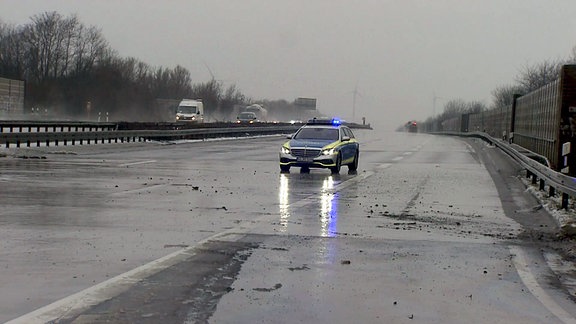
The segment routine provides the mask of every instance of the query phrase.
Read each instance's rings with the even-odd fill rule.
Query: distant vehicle
[[[251,112],[242,112],[237,116],[237,120],[236,122],[240,124],[243,123],[251,124],[255,123],[259,121],[257,116],[255,113]]]
[[[183,99],[178,106],[176,110],[176,121],[184,121],[197,122],[199,123],[204,121],[204,113],[203,104],[201,100]]]
[[[300,128],[294,135],[290,136],[290,140],[282,145],[279,155],[281,172],[289,172],[291,167],[300,167],[302,173],[310,172],[310,168],[329,168],[333,174],[339,174],[342,165],[347,165],[349,171],[356,171],[358,167],[359,155],[359,144],[351,130],[346,126],[342,125],[340,121],[336,119],[312,119],[305,125]]]
[[[417,122],[415,121],[410,121],[406,123],[405,127],[408,132],[410,132],[414,133],[418,132]]]
[[[268,112],[262,105],[258,104],[253,104],[246,107],[241,111],[244,112],[250,112],[254,113],[257,117],[257,119],[264,122],[268,121]]]

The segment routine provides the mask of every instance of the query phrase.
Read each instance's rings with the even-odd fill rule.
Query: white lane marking
[[[145,160],[147,161],[142,161],[127,163],[121,164],[118,166],[123,167],[138,165],[145,164],[154,163],[158,162],[155,160]]]
[[[399,156],[392,159],[394,161],[399,161],[403,159],[405,157],[401,156]]]
[[[536,279],[527,266],[527,261],[526,254],[520,247],[514,246],[510,246],[509,249],[514,256],[513,261],[516,268],[517,272],[525,286],[527,287],[534,297],[538,299],[545,307],[561,321],[568,324],[576,324],[576,319],[571,314],[567,312],[559,305],[553,299],[538,283]]]
[[[59,300],[8,322],[5,324],[18,324],[22,323],[31,324],[35,324],[56,323],[64,317],[69,316],[77,316],[90,308],[116,296],[129,289],[136,283],[159,272],[183,261],[196,254],[195,249],[199,246],[217,238],[239,230],[236,227],[211,236],[205,239],[200,241],[195,245],[175,252],[112,278],[74,294]]]
[[[220,232],[200,241],[194,245],[170,254],[129,271],[52,303],[8,322],[5,324],[17,324],[21,323],[32,324],[42,324],[50,322],[56,322],[66,316],[76,316],[87,310],[91,307],[99,304],[104,301],[112,298],[129,289],[135,284],[196,254],[195,249],[211,240],[230,235],[249,231],[250,227],[256,227],[258,223],[272,217],[269,215],[265,215],[253,221],[251,226],[247,226],[243,225]],[[336,191],[341,190],[353,184],[366,179],[374,174],[374,172],[366,171],[359,175],[338,184],[331,190]],[[290,207],[301,207],[311,203],[318,199],[317,195],[311,195],[303,199],[294,203],[290,204]]]

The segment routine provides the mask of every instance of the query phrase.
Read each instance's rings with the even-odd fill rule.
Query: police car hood
[[[291,148],[298,147],[318,148],[319,149],[324,147],[330,144],[336,142],[332,140],[327,140],[301,139],[303,140],[296,139],[292,139],[289,144]]]

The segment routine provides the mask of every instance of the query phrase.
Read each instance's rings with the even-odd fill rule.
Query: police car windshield
[[[294,139],[308,139],[327,140],[331,140],[335,141],[339,139],[339,133],[338,129],[332,128],[308,127],[307,128],[303,128],[295,135]]]

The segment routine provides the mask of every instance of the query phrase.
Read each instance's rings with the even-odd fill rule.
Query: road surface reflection
[[[280,217],[279,222],[281,226],[280,232],[286,232],[291,219],[295,210],[306,210],[306,215],[298,215],[299,217],[304,216],[312,216],[320,220],[319,225],[319,235],[323,237],[334,237],[337,233],[337,229],[338,211],[337,207],[338,203],[338,194],[334,192],[335,184],[334,176],[323,176],[321,180],[322,185],[319,188],[320,179],[316,178],[292,178],[287,174],[280,174],[280,179],[278,196],[279,202],[279,213]],[[301,192],[303,188],[307,188],[304,199],[298,196],[297,192]],[[291,198],[298,197],[300,200],[290,202]]]

